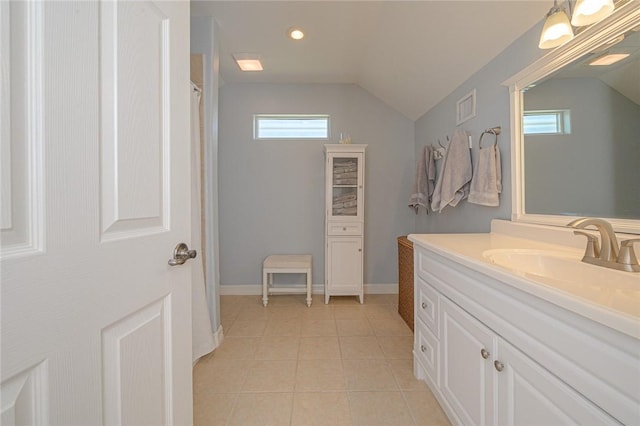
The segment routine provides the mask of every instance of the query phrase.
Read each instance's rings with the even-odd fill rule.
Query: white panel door
[[[0,132],[2,260],[1,317],[1,425],[168,425],[192,424],[191,367],[191,264],[172,267],[167,264],[177,243],[190,241],[189,58],[189,3],[185,1],[67,2],[0,2],[1,110]]]
[[[494,423],[495,375],[492,356],[496,351],[497,338],[491,330],[465,312],[456,305],[443,297],[440,304],[441,310],[441,385],[442,392],[459,418],[461,424],[468,425],[490,425]],[[484,356],[482,350],[486,351]]]
[[[620,424],[594,404],[514,347],[500,339],[497,358],[504,366],[503,370],[498,373],[498,424],[503,425],[575,425],[616,425]]]
[[[330,237],[327,239],[328,251],[328,284],[331,295],[341,295],[339,294],[352,295],[359,294],[362,289],[363,278],[362,257],[362,237]]]

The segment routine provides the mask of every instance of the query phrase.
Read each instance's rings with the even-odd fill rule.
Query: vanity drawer
[[[424,323],[419,318],[415,323],[414,350],[415,357],[423,368],[435,386],[440,386],[438,358],[439,356],[439,341]]]
[[[426,281],[419,277],[418,278],[416,288],[416,298],[415,307],[416,317],[423,321],[423,322],[437,338],[439,337],[438,324],[438,297],[437,293]]]
[[[362,235],[362,222],[329,222],[327,226],[328,227],[327,231],[328,235]]]

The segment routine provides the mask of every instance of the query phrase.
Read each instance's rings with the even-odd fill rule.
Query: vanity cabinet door
[[[443,296],[440,300],[441,316],[441,363],[440,390],[458,417],[454,423],[468,425],[489,425],[494,423],[495,372],[492,354],[496,352],[497,342],[497,336],[488,328]]]
[[[498,354],[495,358],[502,370],[497,374],[498,394],[498,424],[524,426],[581,424],[586,425],[616,425],[620,424],[602,410],[512,345],[501,339],[498,343]]]

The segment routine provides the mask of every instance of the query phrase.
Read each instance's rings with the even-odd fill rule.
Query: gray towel
[[[468,137],[466,132],[462,130],[456,130],[447,148],[442,167],[435,188],[431,205],[433,210],[441,212],[448,205],[454,207],[462,200],[468,197],[470,183],[472,176],[472,169],[470,151],[468,144]]]
[[[502,189],[501,182],[501,176],[500,153],[496,143],[492,146],[480,149],[478,155],[470,188],[470,192],[468,200],[471,203],[487,206],[499,206],[499,195]]]
[[[408,206],[414,209],[416,214],[418,213],[419,207],[424,207],[427,213],[429,212],[430,204],[434,189],[435,183],[435,164],[433,147],[428,145],[423,148],[417,165],[416,174],[413,190],[409,201]]]

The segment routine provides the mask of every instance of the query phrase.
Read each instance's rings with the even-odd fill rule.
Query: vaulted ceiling
[[[362,87],[412,120],[420,117],[535,24],[541,21],[552,4],[551,0],[456,1],[209,1],[191,0],[191,16],[213,16],[218,24],[220,47],[220,71],[223,82],[288,83],[353,83]],[[239,70],[232,57],[232,53],[253,53],[260,54],[265,71],[244,73]],[[303,28],[306,36],[300,41],[293,41],[284,34],[292,25]]]

